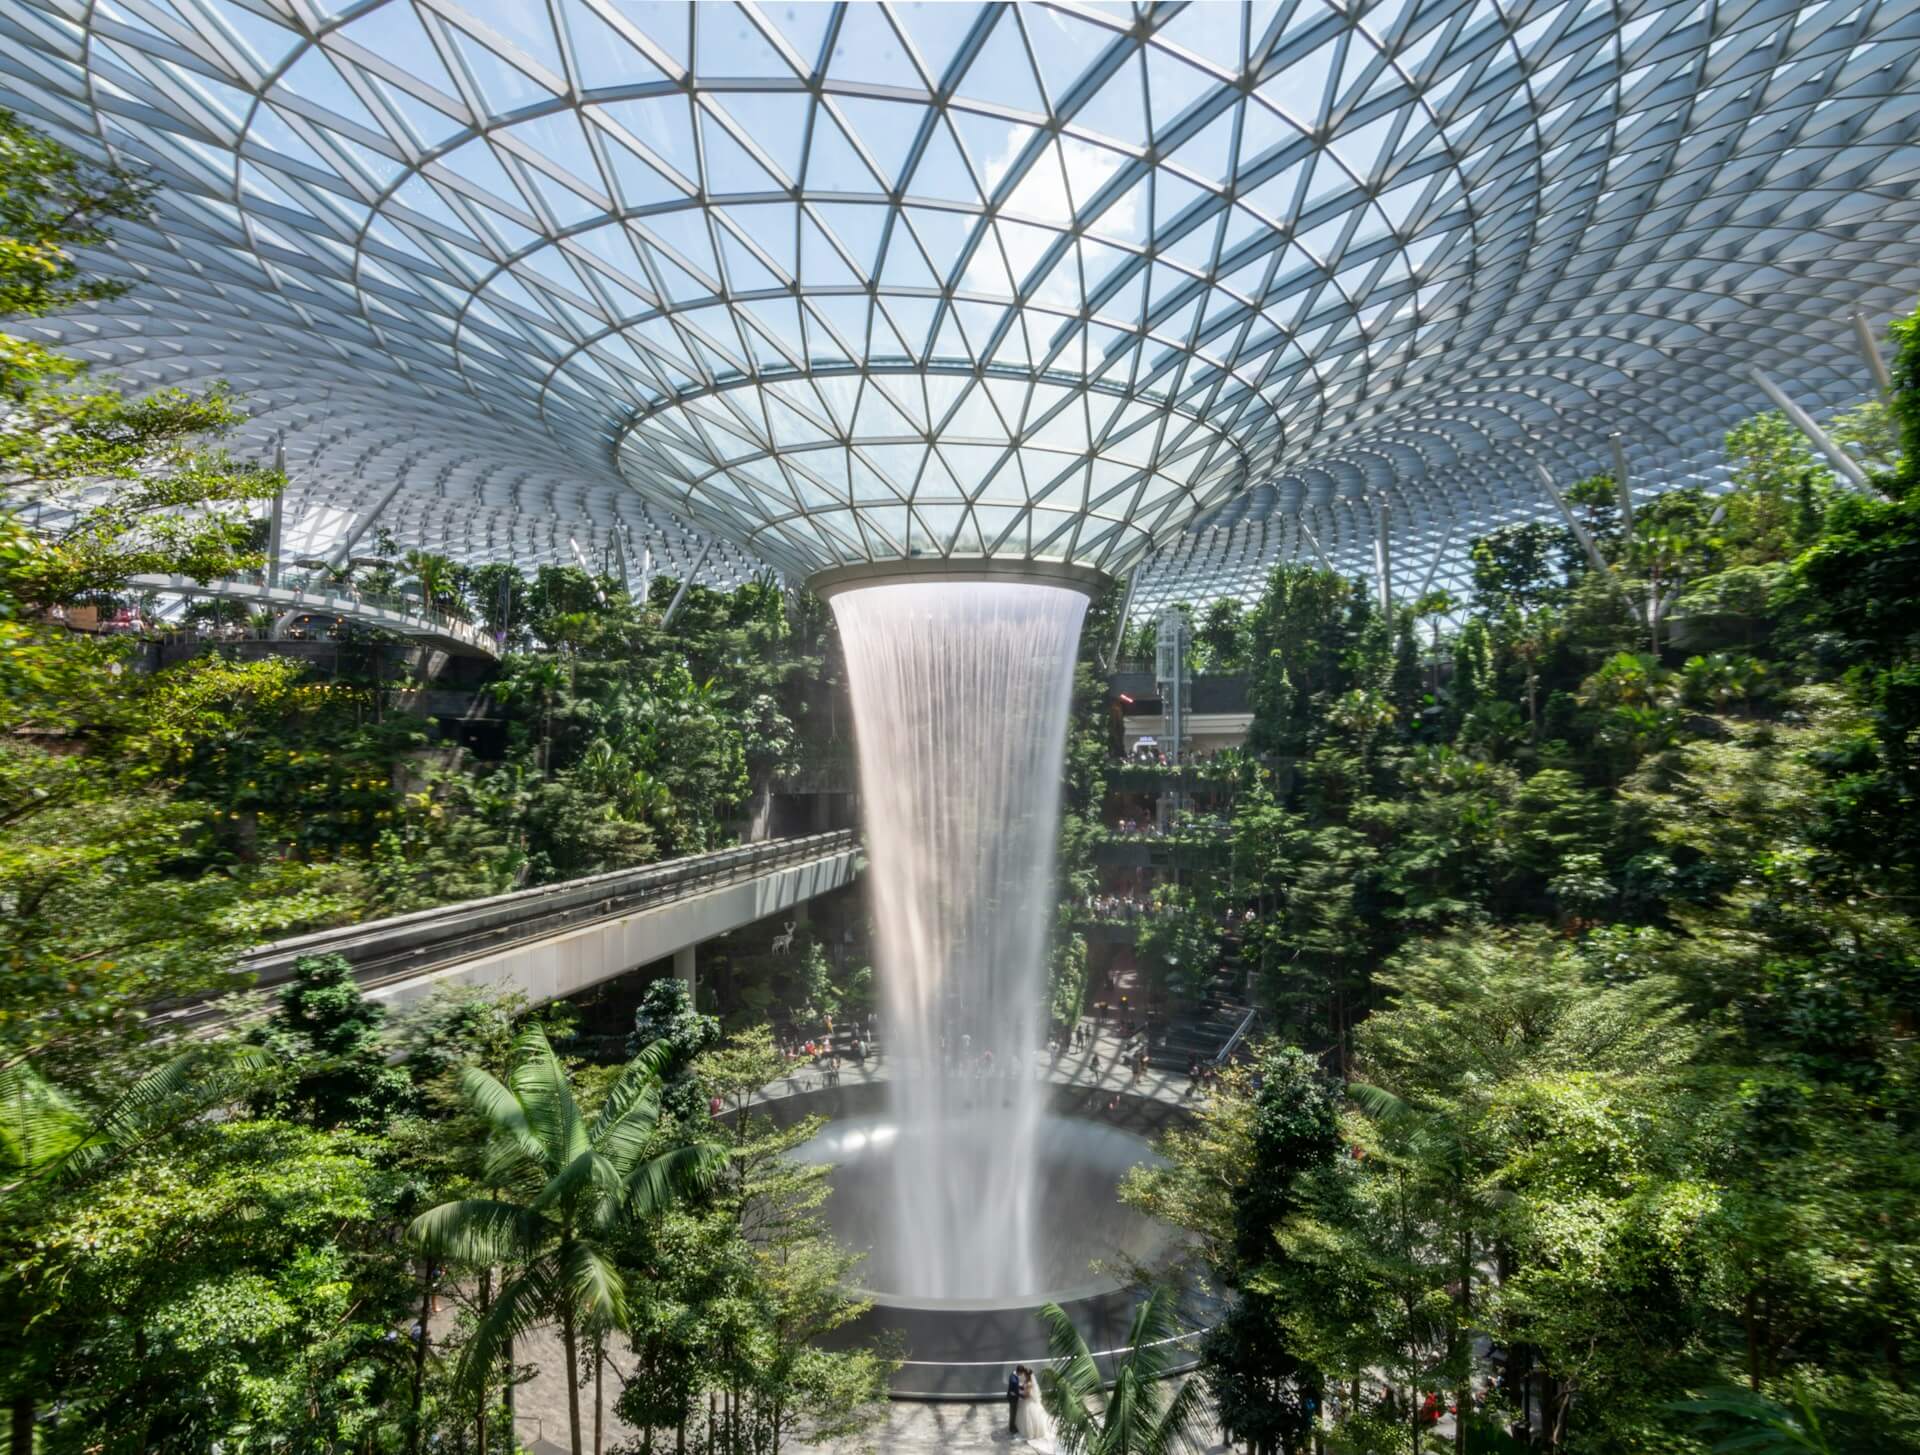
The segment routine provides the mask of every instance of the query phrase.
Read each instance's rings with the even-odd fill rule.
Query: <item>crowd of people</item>
[[[1086,910],[1092,919],[1131,922],[1137,919],[1154,917],[1170,913],[1168,907],[1155,903],[1148,895],[1137,892],[1122,893],[1090,894],[1086,900]]]

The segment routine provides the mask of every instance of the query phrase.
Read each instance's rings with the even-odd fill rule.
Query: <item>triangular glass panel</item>
[[[1306,131],[1313,131],[1318,127],[1338,51],[1347,32],[1343,31],[1306,54],[1285,64],[1274,77],[1261,86],[1259,95]]]
[[[1125,146],[1138,147],[1148,136],[1143,67],[1138,57],[1130,57],[1070,119],[1070,125],[1076,129],[1109,137]]]
[[[809,193],[839,192],[876,193],[882,190],[868,166],[861,159],[838,125],[824,108],[816,108],[804,184]]]
[[[952,278],[967,243],[980,223],[978,215],[930,208],[908,208],[903,214],[925,250],[936,275],[944,283]]]
[[[1158,141],[1172,124],[1201,96],[1219,84],[1211,75],[1158,47],[1149,46],[1145,52],[1154,140]]]
[[[461,56],[479,88],[483,102],[493,116],[502,116],[527,105],[552,99],[557,93],[543,80],[509,60],[465,32],[450,26]],[[537,26],[547,29],[544,8],[530,13],[538,16]]]
[[[1236,122],[1242,109],[1260,109],[1255,107],[1229,106],[1171,154],[1169,160],[1187,172],[1212,185],[1223,186],[1233,173],[1233,144]]]
[[[900,190],[905,184],[904,168],[918,134],[928,117],[928,109],[921,105],[851,96],[836,96],[834,100],[852,133],[879,165],[882,178],[888,191]]]
[[[1389,139],[1399,119],[1399,113],[1389,112],[1369,123],[1345,130],[1330,143],[1333,151],[1351,172],[1364,180],[1374,176],[1390,154]]]
[[[878,204],[858,203],[819,202],[809,204],[808,210],[833,234],[863,274],[872,275],[881,251],[883,236],[890,214],[888,207]]]
[[[477,137],[439,158],[437,165],[446,169],[456,177],[475,186],[484,194],[517,205],[522,205],[524,201],[517,186],[509,176],[484,137]]]
[[[816,3],[765,7],[762,11],[763,18],[771,22],[800,61],[803,75],[823,68],[826,60],[823,53],[826,35],[834,14],[834,7]]]
[[[628,209],[636,209],[664,202],[685,200],[687,194],[637,154],[618,142],[608,139],[604,146],[609,168],[613,173],[622,206]]]
[[[700,72],[703,76],[734,77],[795,78],[796,71],[751,19],[743,6],[715,2],[693,6]]]
[[[1004,210],[1042,223],[1065,227],[1073,221],[1073,208],[1059,146],[1055,143],[1042,149],[1004,202]]]
[[[1243,6],[1192,6],[1177,15],[1156,33],[1156,40],[1169,41],[1228,73],[1239,70],[1243,55],[1242,36]],[[1260,35],[1256,27],[1255,40]]]
[[[643,229],[677,252],[685,264],[709,278],[716,278],[718,273],[704,209],[696,208],[683,208],[648,215],[640,224]]]
[[[1154,232],[1156,240],[1165,234],[1174,220],[1197,199],[1206,195],[1192,183],[1162,168],[1156,168],[1153,174],[1154,190]]]
[[[1031,68],[1014,8],[1002,9],[984,44],[980,47],[956,91],[960,100],[978,102],[1042,116],[1047,112],[1037,79]]]
[[[801,278],[806,288],[845,286],[859,286],[865,281],[850,268],[810,216],[803,211],[801,230]]]
[[[751,140],[782,171],[789,182],[796,181],[800,174],[809,108],[813,104],[804,92],[749,91],[704,92],[703,105],[716,105],[736,123],[736,129]]]
[[[1002,218],[995,226],[1007,259],[1007,264],[1016,288],[1024,288],[1029,278],[1050,249],[1065,241],[1059,232]],[[1068,246],[1063,249],[1062,257],[1069,263],[1072,259],[1072,249]]]
[[[937,335],[928,356],[930,360],[956,362],[969,366],[974,362],[974,353],[960,326],[954,309],[950,307],[943,312]]]
[[[928,266],[910,230],[902,224],[896,224],[891,235],[879,281],[882,289],[937,289],[940,285]]]
[[[704,166],[703,189],[708,197],[786,190],[729,132],[717,118],[700,108]]]
[[[1147,241],[1153,221],[1150,174],[1146,174],[1125,192],[1120,195],[1091,222],[1091,229],[1102,236],[1116,241],[1141,245]]]
[[[923,3],[907,3],[890,7],[924,65],[929,79],[937,89],[942,83],[953,59],[981,12],[981,7],[973,4],[941,3],[937,0],[923,0]]]
[[[775,274],[727,229],[722,228],[718,230],[729,290],[736,294],[766,289],[776,289],[786,286],[786,282]]]
[[[864,294],[820,293],[808,296],[807,308],[844,341],[843,345],[857,356],[863,351],[863,342],[868,336],[871,308],[870,299]]]
[[[562,11],[581,83],[586,88],[626,86],[666,80],[668,76],[643,53],[581,0],[563,0]],[[392,52],[412,56],[414,52]]]
[[[773,269],[782,276],[782,282],[791,281],[797,276],[797,207],[790,203],[764,203],[760,204],[736,204],[714,210],[715,217],[726,221],[731,227],[720,226],[717,231],[724,234],[730,230],[740,238],[751,239],[757,250],[767,257]]]
[[[875,5],[838,6],[839,23],[827,69],[828,77],[866,84],[875,76],[899,76],[904,82],[911,79],[910,62],[904,46],[887,21],[882,7]]]
[[[699,181],[699,165],[693,142],[692,121],[688,99],[681,95],[667,95],[634,100],[600,103],[596,109],[609,122],[623,129],[697,188]]]
[[[948,114],[963,149],[983,190],[990,196],[997,190],[1000,182],[1011,170],[1036,131],[1035,127],[973,112],[950,110]]]

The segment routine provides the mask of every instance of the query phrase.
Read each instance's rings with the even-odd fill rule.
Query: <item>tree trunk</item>
[[[514,1362],[514,1341],[510,1335],[503,1341],[503,1355],[505,1363],[505,1377],[504,1400],[507,1417],[509,1449],[517,1448],[515,1360]]]
[[[420,1447],[420,1422],[424,1388],[424,1377],[430,1338],[432,1263],[429,1258],[422,1262],[423,1272],[419,1316],[419,1329],[417,1334],[411,1395],[411,1418],[408,1441],[409,1451],[417,1455]]]
[[[569,1305],[562,1314],[562,1334],[568,1397],[570,1445],[571,1455],[582,1455],[583,1448],[579,1391],[579,1372],[577,1360],[577,1343],[573,1309]]]
[[[1466,1424],[1472,1400],[1472,1370],[1470,1322],[1472,1310],[1473,1235],[1463,1212],[1463,1220],[1459,1273],[1461,1286],[1458,1321],[1458,1336],[1463,1346],[1460,1352],[1459,1379],[1456,1389],[1456,1427],[1454,1444],[1456,1455],[1466,1455]]]
[[[488,1443],[490,1381],[484,1368],[481,1372],[480,1388],[478,1400],[477,1455],[487,1455]],[[490,1307],[492,1288],[492,1270],[489,1266],[483,1269],[480,1290],[480,1309],[483,1320]]]
[[[604,1413],[603,1392],[604,1352],[602,1335],[596,1332],[594,1339],[594,1430],[593,1444],[594,1455],[601,1455],[603,1444],[603,1417]]]
[[[10,1407],[10,1428],[9,1455],[33,1455],[34,1433],[36,1418],[36,1401],[33,1393],[23,1392],[13,1396]]]

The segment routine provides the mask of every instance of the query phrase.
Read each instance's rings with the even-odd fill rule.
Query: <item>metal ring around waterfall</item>
[[[994,582],[1051,586],[1076,591],[1094,600],[1111,585],[1112,577],[1095,568],[1061,561],[984,558],[915,558],[857,563],[828,569],[808,578],[807,586],[825,600],[843,591],[886,584],[942,582]]]

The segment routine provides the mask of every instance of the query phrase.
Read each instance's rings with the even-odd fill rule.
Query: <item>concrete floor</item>
[[[884,1420],[858,1438],[794,1447],[831,1455],[939,1455],[943,1452],[998,1452],[1002,1455],[1024,1455],[1039,1448],[1008,1434],[1005,1401],[970,1403],[919,1403],[902,1401],[889,1404]],[[517,1427],[522,1445],[536,1455],[569,1455],[567,1406],[558,1336],[545,1330],[531,1339],[522,1359],[540,1364],[539,1374],[516,1391]],[[607,1449],[634,1433],[611,1414],[618,1387],[610,1371],[605,1390],[607,1407],[604,1439]],[[1194,1455],[1230,1455],[1230,1448],[1209,1425],[1190,1448]],[[590,1452],[593,1415],[590,1388],[582,1391],[583,1447]]]

